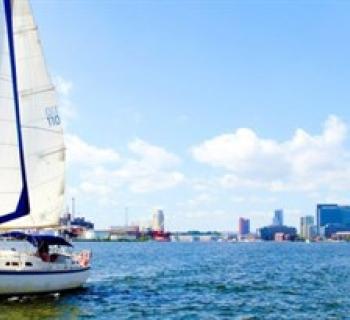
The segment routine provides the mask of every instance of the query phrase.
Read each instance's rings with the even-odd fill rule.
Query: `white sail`
[[[0,215],[1,215],[13,212],[16,208],[22,187],[19,164],[19,155],[18,144],[15,115],[13,91],[11,75],[9,51],[8,46],[7,33],[5,25],[5,15],[3,6],[1,4],[1,30],[0,73]]]
[[[12,0],[13,34],[15,51],[20,115],[23,140],[24,159],[29,197],[30,213],[25,216],[0,225],[0,228],[32,228],[58,226],[64,203],[64,172],[65,152],[61,120],[58,114],[56,94],[46,67],[42,49],[36,25],[32,15],[28,0]],[[1,55],[0,84],[0,212],[0,216],[15,210],[22,187],[14,111],[13,95],[11,91],[10,66],[8,56],[8,48],[6,36],[4,37]],[[2,32],[3,36],[7,32]]]

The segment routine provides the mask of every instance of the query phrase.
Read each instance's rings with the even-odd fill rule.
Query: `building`
[[[164,215],[163,211],[159,209],[155,209],[153,212],[152,219],[152,230],[155,231],[164,231]]]
[[[250,232],[250,220],[242,217],[240,217],[239,220],[239,224],[238,229],[239,235],[248,235]]]
[[[110,240],[121,241],[134,241],[140,237],[139,227],[137,226],[113,226],[110,228],[110,232],[109,236]]]
[[[167,242],[171,240],[171,236],[170,232],[158,231],[152,231],[151,234],[151,238],[156,241],[163,242]]]
[[[300,234],[302,238],[307,239],[312,239],[314,236],[313,232],[314,222],[314,217],[312,216],[305,216],[300,218]]]
[[[284,233],[280,232],[276,232],[278,233],[275,233],[274,240],[280,242],[284,241],[285,240],[285,236]]]
[[[71,217],[72,219],[71,213],[70,213],[67,211],[60,219],[60,225],[63,226],[70,226],[71,222]]]
[[[279,210],[275,210],[274,214],[273,221],[272,225],[277,226],[283,226],[283,210],[281,209],[277,209]]]
[[[134,225],[138,225],[139,227],[140,232],[144,233],[151,232],[152,230],[152,221],[150,220],[140,220],[137,222],[132,224]]]
[[[90,240],[94,240],[96,239],[96,235],[95,230],[91,229],[86,229],[88,230],[84,230],[82,234],[81,234],[79,238],[81,239]]]
[[[350,231],[350,206],[341,206],[337,204],[318,204],[316,209],[317,229],[318,234],[324,236],[328,237],[330,232],[345,231]]]
[[[194,240],[193,241],[193,236],[188,234],[172,234],[171,237],[171,242],[193,242]]]
[[[94,228],[94,223],[91,222],[85,219],[85,217],[79,217],[73,218],[73,216],[68,212],[67,211],[60,219],[60,224],[63,228],[64,226],[64,231],[62,231],[63,234],[67,234],[72,237],[77,237],[84,238],[84,233],[88,230],[93,230]]]
[[[317,226],[315,225],[311,226],[309,228],[309,239],[313,239],[317,238],[318,233],[317,232]]]
[[[261,239],[267,241],[271,241],[276,239],[276,235],[277,233],[277,238],[280,240],[282,236],[280,235],[283,234],[283,239],[286,240],[291,240],[291,241],[295,240],[297,235],[297,230],[295,229],[297,228],[280,225],[270,225],[272,226],[268,226],[258,229],[258,234]]]
[[[101,240],[99,241],[109,240],[110,236],[110,231],[108,230],[94,230],[95,238],[95,240]]]
[[[72,220],[71,219],[70,225],[72,226],[81,227],[85,229],[94,229],[94,224],[91,222],[87,220],[83,217],[77,217]]]
[[[171,241],[178,242],[216,242],[220,240],[218,239],[222,239],[220,233],[216,232],[209,232],[190,231],[186,232],[174,232],[170,235],[169,239],[171,239]]]
[[[343,232],[350,231],[350,230],[349,226],[344,225],[340,224],[332,223],[334,224],[328,224],[324,226],[320,227],[319,235],[324,238],[330,238],[335,234],[341,232]]]
[[[343,241],[350,241],[350,231],[342,231],[344,232],[339,231],[332,235],[332,239],[334,240]]]

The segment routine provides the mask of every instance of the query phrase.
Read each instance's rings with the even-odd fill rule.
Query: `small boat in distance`
[[[21,294],[54,292],[81,287],[85,282],[89,274],[90,254],[87,250],[76,254],[69,251],[71,244],[61,237],[40,233],[36,231],[59,228],[60,216],[63,210],[65,183],[65,150],[62,125],[58,110],[56,93],[47,70],[37,28],[31,10],[28,0],[1,0],[0,11],[0,179],[0,228],[2,237],[29,242],[35,250],[26,250],[14,248],[0,250],[0,294]],[[28,232],[35,230],[35,234]]]

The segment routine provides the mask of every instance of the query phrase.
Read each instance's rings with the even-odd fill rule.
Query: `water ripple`
[[[344,244],[258,243],[232,244],[224,243],[79,243],[80,248],[92,247],[94,254],[94,264],[91,275],[85,289],[68,294],[32,297],[15,297],[4,299],[0,305],[0,319],[174,319],[235,319],[239,320],[272,319],[350,319],[350,295],[348,290],[350,283],[350,244]]]

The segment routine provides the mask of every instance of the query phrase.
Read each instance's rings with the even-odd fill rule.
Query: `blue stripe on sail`
[[[15,211],[4,215],[0,216],[0,223],[7,222],[29,214],[30,209],[27,184],[25,167],[22,135],[21,126],[18,94],[17,77],[16,69],[15,52],[13,34],[13,24],[12,15],[11,0],[3,0],[5,15],[7,32],[9,52],[10,54],[10,60],[12,79],[13,90],[15,110],[16,124],[18,144],[19,148],[19,153],[22,184],[22,189],[18,203]]]

